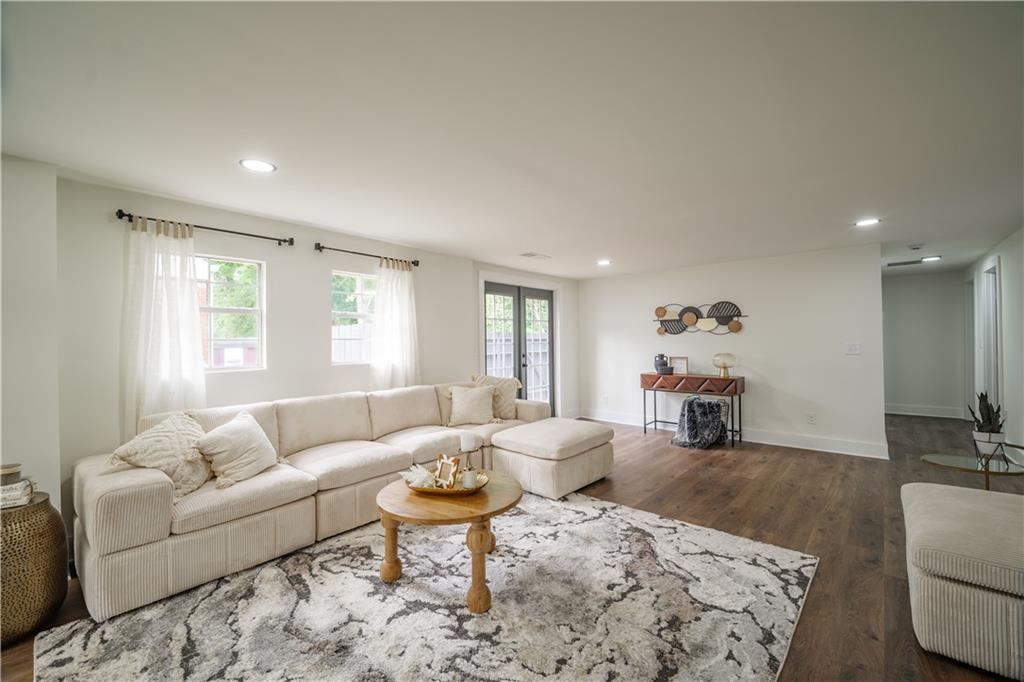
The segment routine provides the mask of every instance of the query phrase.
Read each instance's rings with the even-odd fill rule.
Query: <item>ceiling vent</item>
[[[544,260],[548,260],[552,258],[548,255],[536,252],[525,252],[518,255],[525,258]]]

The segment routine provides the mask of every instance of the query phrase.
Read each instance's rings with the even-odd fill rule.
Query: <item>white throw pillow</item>
[[[197,441],[205,434],[198,422],[186,414],[180,412],[172,415],[160,423],[137,435],[130,441],[116,449],[110,460],[115,463],[123,462],[134,466],[157,469],[165,473],[172,480],[174,498],[180,498],[199,488],[211,477],[211,468],[196,448]]]
[[[471,381],[478,386],[495,386],[493,405],[494,416],[501,419],[516,419],[516,398],[517,392],[522,386],[521,382],[515,377],[495,377],[487,375],[475,374],[471,376]]]
[[[208,459],[217,478],[217,488],[226,488],[236,483],[253,477],[275,464],[278,459],[273,446],[253,416],[243,410],[228,422],[212,430],[201,437],[197,443],[197,447],[204,457]]]
[[[473,388],[455,386],[450,388],[452,400],[452,408],[448,426],[456,426],[468,424],[485,424],[493,421],[493,398],[495,390],[494,386],[486,386]]]

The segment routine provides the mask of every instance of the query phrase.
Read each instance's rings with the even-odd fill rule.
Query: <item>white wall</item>
[[[23,475],[35,479],[40,490],[47,493],[57,510],[61,508],[60,471],[60,445],[56,427],[59,409],[58,390],[58,310],[56,197],[57,183],[53,167],[5,155],[2,160],[2,319],[2,457],[4,462],[20,462],[23,466]]]
[[[714,373],[711,358],[716,351],[735,352],[740,365],[732,371],[747,378],[747,391],[742,404],[746,440],[878,457],[887,457],[883,408],[884,404],[880,258],[879,246],[872,245],[581,281],[579,289],[580,399],[582,414],[622,423],[641,423],[642,407],[638,373],[652,370],[655,353],[689,356],[691,373]],[[659,337],[654,321],[654,307],[667,303],[700,304],[733,300],[747,316],[741,333],[719,336],[703,332]],[[679,397],[664,396],[658,410],[672,420],[678,415]],[[847,342],[862,344],[861,355],[846,355]],[[817,425],[807,424],[807,413],[815,413]]]
[[[221,405],[372,388],[367,365],[330,365],[330,277],[332,269],[371,273],[377,268],[375,260],[338,253],[317,253],[312,249],[315,240],[337,247],[421,260],[415,275],[422,380],[427,383],[466,379],[479,368],[478,344],[482,329],[478,297],[478,271],[492,268],[467,259],[420,251],[395,245],[107,187],[60,179],[57,184],[58,224],[62,324],[60,344],[61,456],[64,479],[69,480],[74,462],[84,456],[109,452],[119,444],[119,336],[122,298],[126,224],[113,216],[117,207],[140,214],[296,239],[295,247],[278,246],[272,242],[196,230],[196,248],[199,253],[261,260],[267,264],[267,369],[207,374],[208,405]],[[575,358],[575,307],[566,314],[573,324],[566,334],[574,343],[568,354]],[[575,399],[575,369],[562,377],[573,386],[565,394]],[[545,278],[552,286],[568,286],[575,295],[575,282]],[[578,410],[575,402],[566,409]]]
[[[959,271],[882,277],[882,294],[884,325],[885,397],[887,413],[962,418],[966,411],[963,401],[964,389],[964,306],[965,294],[963,276]]]
[[[1002,311],[1001,332],[1001,403],[1007,416],[1005,428],[1008,441],[1016,443],[1024,443],[1024,228],[1014,233],[971,266],[964,275],[965,281],[976,281],[974,308],[976,312],[981,310],[982,287],[978,286],[984,272],[995,264],[999,264]],[[981,334],[975,329],[975,358]],[[976,378],[981,376],[981,372],[975,371]]]

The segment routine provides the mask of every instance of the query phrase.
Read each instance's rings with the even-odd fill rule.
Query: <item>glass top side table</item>
[[[972,473],[983,474],[985,478],[985,489],[990,490],[990,476],[1009,476],[1024,475],[1024,466],[1015,462],[1024,462],[1024,446],[1005,443],[1005,457],[998,453],[988,458],[972,455],[942,454],[938,453],[925,455],[921,458],[923,462],[938,466]]]

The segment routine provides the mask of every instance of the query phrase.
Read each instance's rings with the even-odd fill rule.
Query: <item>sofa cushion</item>
[[[539,421],[525,424],[492,435],[492,444],[503,449],[545,459],[559,460],[568,458],[608,442],[613,438],[614,432],[612,428],[593,422],[561,418],[550,418]]]
[[[367,440],[371,438],[370,418],[366,394],[362,392],[347,393],[281,400],[277,402],[277,415],[280,438],[280,452],[284,456],[322,444],[351,440]]]
[[[385,444],[361,440],[319,445],[293,454],[287,460],[296,468],[317,478],[319,491],[352,485],[373,478],[400,471],[412,465],[414,459],[410,453],[397,447]]]
[[[450,389],[452,397],[452,409],[447,426],[476,425],[489,423],[494,419],[493,406],[493,399],[495,388],[491,386],[470,387],[454,387]]]
[[[493,411],[495,417],[503,419],[516,419],[516,401],[519,390],[522,388],[522,384],[517,377],[500,377],[478,374],[472,374],[471,379],[476,386],[495,386],[495,391],[493,397]]]
[[[1024,496],[1013,494],[918,482],[904,485],[901,490],[905,521],[908,562],[929,574],[1024,597]]]
[[[243,411],[227,423],[203,435],[196,443],[196,447],[209,462],[217,479],[216,485],[220,488],[227,488],[236,483],[254,476],[272,466],[278,461],[278,456],[262,429],[250,414]]]
[[[520,420],[508,420],[500,422],[475,425],[465,425],[458,427],[459,430],[472,432],[482,437],[482,446],[491,446],[494,434],[527,423]]]
[[[275,464],[274,466],[253,477],[237,483],[226,489],[217,489],[215,481],[211,480],[194,492],[182,498],[175,504],[172,514],[171,534],[182,534],[196,531],[274,508],[314,494],[317,489],[317,482],[315,478],[287,464]]]
[[[430,425],[441,426],[439,406],[434,386],[414,386],[367,393],[372,429],[372,439],[377,440],[382,436],[413,427]]]
[[[203,436],[203,429],[196,420],[182,412],[176,412],[161,422],[147,429],[116,449],[111,456],[111,464],[125,463],[140,467],[160,470],[169,477],[174,487],[174,497],[179,498],[196,490],[212,476],[210,464],[203,458],[196,446],[197,441]]]
[[[460,446],[461,431],[438,426],[420,426],[401,430],[377,439],[377,442],[395,446],[409,453],[413,458],[414,462],[421,464],[435,460],[438,453],[443,453],[453,456],[458,454]]]
[[[435,385],[435,390],[439,406],[441,424],[448,424],[451,416],[452,400],[450,390],[453,387],[472,387],[476,385],[471,382],[449,382]]]
[[[264,431],[276,451],[278,450],[278,430],[275,403],[270,402],[263,402],[250,404],[185,410],[185,413],[194,418],[202,427],[205,432],[211,431],[215,428],[228,422],[241,412],[245,411],[251,414]],[[160,415],[148,415],[140,419],[140,427],[160,421]]]

